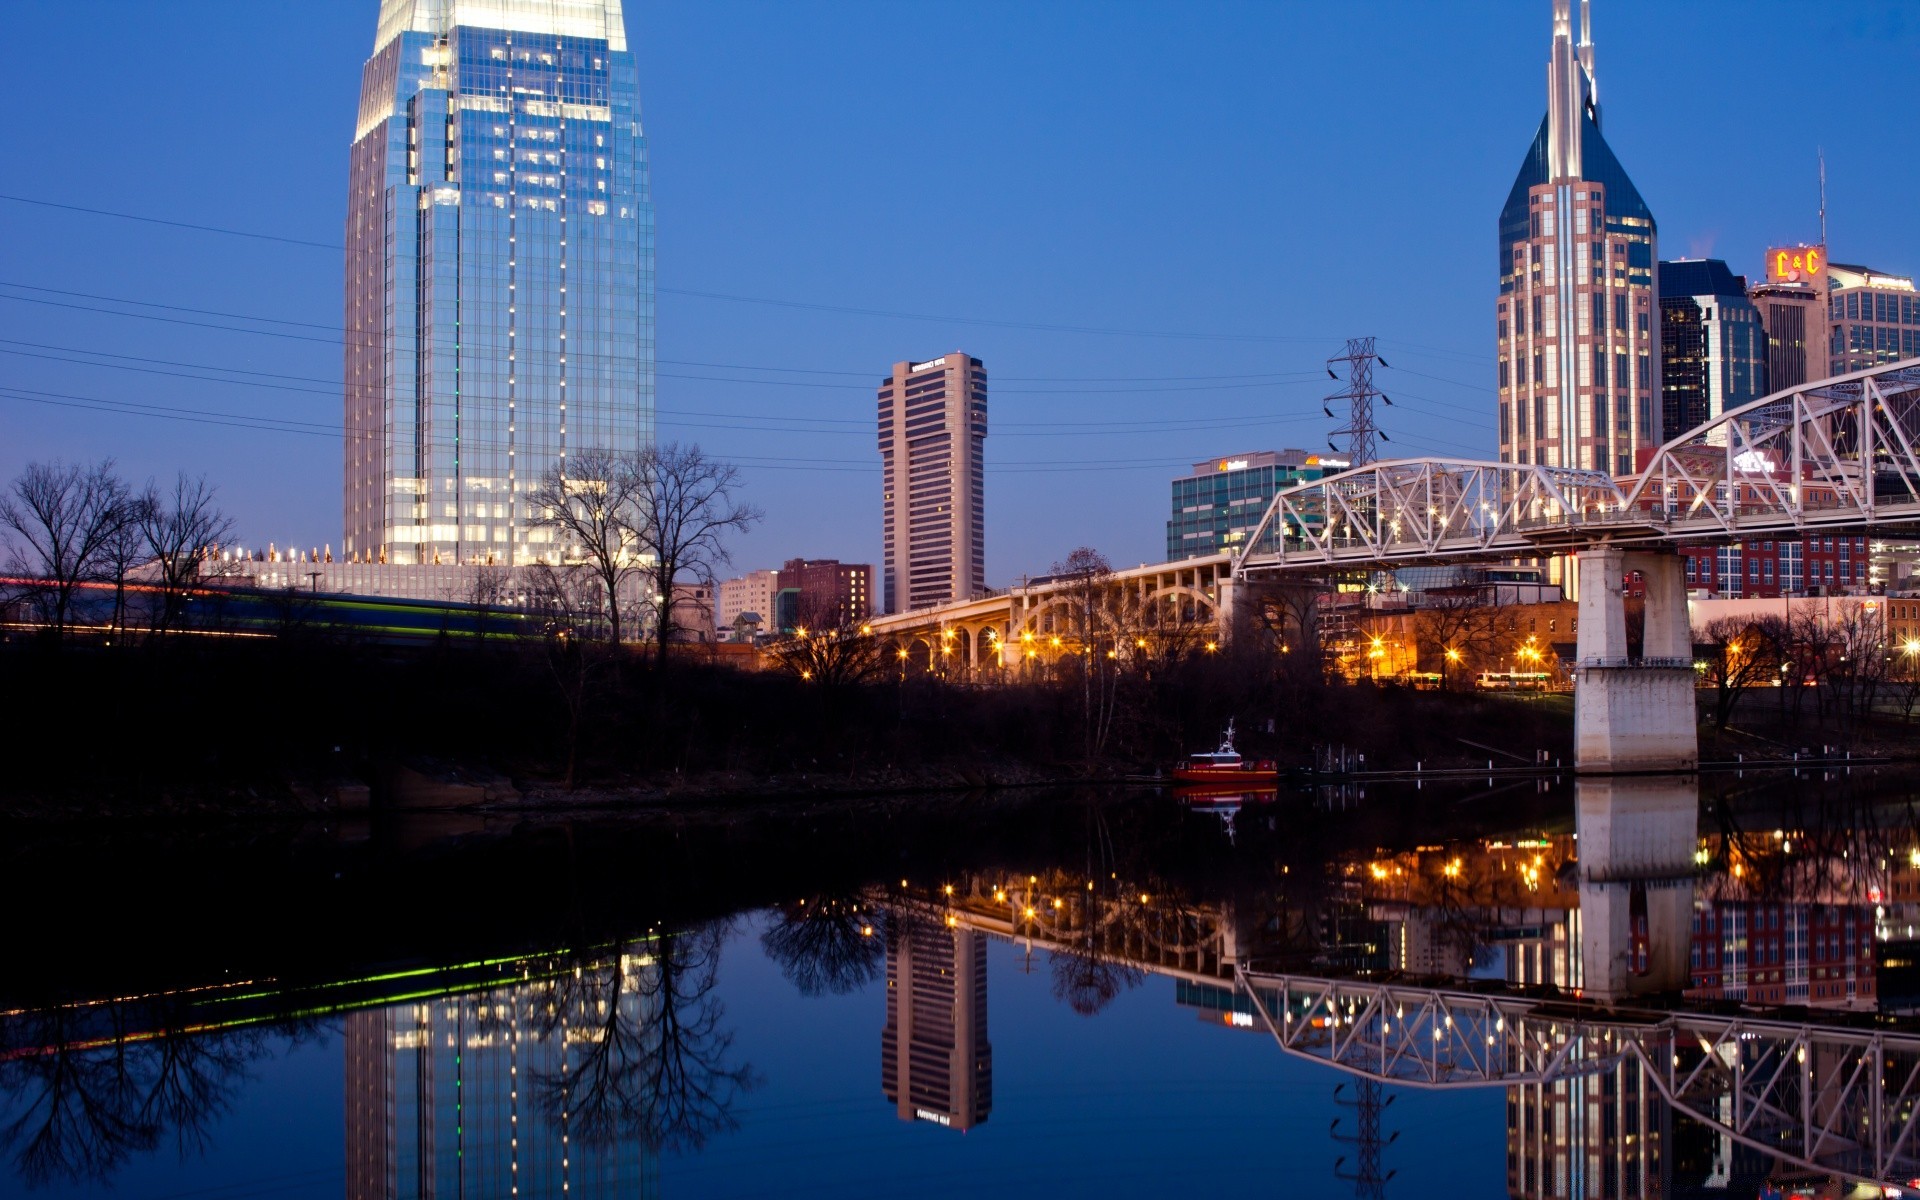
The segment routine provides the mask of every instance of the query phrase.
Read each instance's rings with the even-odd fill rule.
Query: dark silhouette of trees
[[[647,483],[642,456],[603,449],[588,449],[576,453],[553,466],[527,496],[534,527],[547,531],[553,540],[554,559],[564,565],[571,556],[599,586],[601,611],[607,620],[608,640],[618,645],[623,635],[619,596],[623,582],[644,569]]]
[[[647,569],[653,584],[653,600],[657,615],[654,631],[659,662],[664,663],[677,626],[674,611],[675,587],[684,576],[711,585],[719,567],[731,561],[724,542],[729,534],[743,533],[763,517],[760,510],[735,498],[741,481],[737,467],[708,458],[697,445],[670,443],[647,450],[638,457],[635,473],[641,512],[636,527],[639,544],[652,559]]]
[[[653,1151],[697,1151],[713,1137],[739,1128],[733,1107],[760,1082],[750,1065],[732,1059],[733,1034],[723,1026],[724,1006],[715,993],[720,950],[730,926],[716,922],[633,946],[629,953],[587,965],[555,982],[548,1036],[561,1036],[563,1018],[574,1035],[592,1031],[579,1045],[571,1070],[537,1079],[546,1108],[556,1117],[566,1112],[571,1136],[586,1144],[605,1145],[632,1136]]]
[[[177,478],[170,493],[162,493],[151,481],[136,504],[135,521],[145,551],[152,557],[159,596],[153,615],[152,631],[163,636],[177,624],[190,590],[205,576],[218,571],[218,546],[230,537],[234,521],[215,506],[215,489],[203,478],[189,478],[183,471]]]
[[[1787,639],[1784,623],[1775,618],[1750,619],[1726,616],[1709,622],[1698,631],[1707,682],[1713,687],[1715,728],[1724,731],[1740,698],[1749,687],[1776,681]]]
[[[884,970],[886,913],[853,895],[815,895],[779,909],[761,935],[761,946],[803,996],[846,995],[878,979]]]
[[[0,498],[0,529],[10,534],[14,569],[44,580],[44,589],[37,594],[52,636],[62,638],[73,621],[75,594],[81,585],[105,577],[115,543],[134,519],[134,503],[125,482],[116,475],[111,458],[89,466],[59,462],[31,463]]]
[[[133,1038],[132,1030],[146,1025],[152,1016],[117,1004],[104,1016],[112,1032],[102,1038],[93,1013],[62,1007],[39,1014],[21,1040],[36,1050],[0,1059],[0,1089],[10,1097],[7,1123],[0,1127],[0,1146],[12,1155],[15,1171],[30,1188],[105,1181],[132,1157],[158,1149],[171,1137],[181,1157],[205,1152],[211,1128],[231,1110],[251,1063],[267,1054],[268,1044],[258,1034],[189,1034],[170,1029],[153,1038]]]

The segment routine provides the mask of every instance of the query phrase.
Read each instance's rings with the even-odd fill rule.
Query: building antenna
[[[1348,387],[1326,397],[1322,409],[1329,417],[1334,416],[1332,406],[1335,401],[1346,401],[1348,406],[1348,419],[1345,425],[1332,431],[1331,437],[1348,439],[1345,447],[1350,467],[1357,468],[1377,460],[1376,440],[1388,441],[1392,440],[1374,424],[1373,400],[1377,397],[1390,407],[1393,402],[1373,385],[1373,364],[1378,360],[1382,366],[1389,365],[1375,353],[1375,337],[1348,338],[1345,353],[1329,357],[1326,361],[1329,376],[1337,381],[1340,377],[1334,369],[1334,363],[1347,363]],[[1337,451],[1341,448],[1330,441],[1330,446]]]
[[[1827,244],[1827,214],[1824,154],[1823,148],[1818,148],[1819,162],[1819,194],[1820,202],[1819,209],[1820,243],[1824,250]]]

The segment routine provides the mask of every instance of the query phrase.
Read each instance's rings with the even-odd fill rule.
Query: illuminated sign
[[[947,1115],[921,1108],[916,1110],[915,1115],[917,1119],[932,1122],[944,1126],[951,1126],[951,1118]]]
[[[1767,268],[1769,283],[1822,283],[1826,277],[1827,263],[1824,246],[1775,247],[1768,251]]]
[[[1330,469],[1346,469],[1351,465],[1348,461],[1316,456],[1309,458],[1307,465]]]
[[[1250,466],[1248,459],[1234,459],[1230,460],[1219,460],[1218,471],[1243,470]]]
[[[914,373],[933,368],[945,366],[946,360],[944,355],[943,357],[910,366],[909,373]]]
[[[1776,468],[1774,464],[1763,452],[1756,450],[1748,450],[1734,455],[1733,470],[1743,474],[1773,474]]]

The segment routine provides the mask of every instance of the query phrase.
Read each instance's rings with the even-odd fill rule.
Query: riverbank
[[[1302,678],[1254,656],[1206,655],[1121,681],[1094,703],[1071,670],[1010,685],[975,686],[934,676],[890,675],[829,687],[794,675],[611,655],[516,641],[401,651],[316,638],[182,642],[123,648],[0,645],[0,667],[17,754],[0,786],[0,822],[212,821],[414,811],[578,812],[736,807],[765,801],[850,802],[869,796],[1033,788],[1094,781],[1113,786],[1165,774],[1182,755],[1212,746],[1231,720],[1242,752],[1291,769],[1342,773],[1470,772],[1572,762],[1571,696],[1433,692]],[[1911,728],[1857,721],[1842,736],[1809,725],[1793,730],[1702,732],[1702,761],[1820,757],[1915,758],[1920,742]]]

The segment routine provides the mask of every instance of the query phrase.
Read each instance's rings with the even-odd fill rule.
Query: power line
[[[694,298],[885,318],[988,327],[1111,336],[1261,343],[1322,343],[1335,339],[1309,336],[1209,333],[1086,326],[929,314],[753,296],[713,291],[657,286],[658,293]],[[178,228],[192,231],[248,238],[318,249],[345,251],[342,244],[254,232],[230,227],[175,221],[120,211],[62,203],[1,193],[0,200],[52,209]]]
[[[1248,375],[1179,377],[1031,377],[1032,381],[1071,382],[1153,383],[1161,380],[1238,380],[1242,382],[1212,382],[1163,387],[1044,388],[996,388],[996,393],[1050,395],[1089,394],[1104,395],[1265,388],[1312,378],[1311,373],[1291,372]],[[335,346],[357,344],[341,335],[325,336],[252,328],[145,313],[128,312],[92,305],[0,293],[0,299],[120,317]],[[777,386],[866,391],[872,389],[863,384],[707,376],[657,371],[659,377],[696,381],[738,383],[754,386]],[[872,372],[860,372],[655,359],[655,363],[713,369],[795,373],[867,378]],[[111,298],[112,302],[172,308],[178,311],[210,312],[181,306],[161,306],[149,302]],[[571,349],[566,352],[570,359],[598,360],[612,356]],[[384,345],[379,339],[369,338],[356,343],[365,347]],[[271,320],[230,314],[218,314],[245,320]],[[280,322],[321,328],[309,322]],[[1021,377],[1005,377],[1010,381],[1021,381]],[[9,288],[28,285],[0,284]]]

